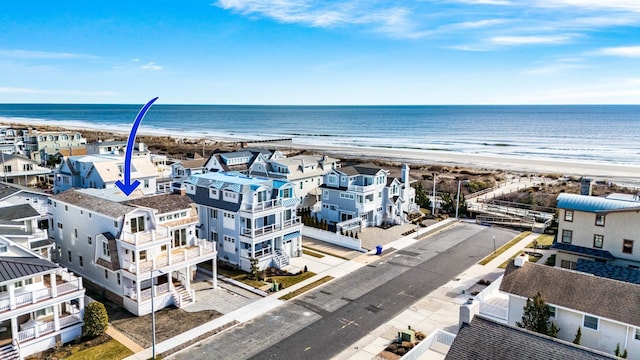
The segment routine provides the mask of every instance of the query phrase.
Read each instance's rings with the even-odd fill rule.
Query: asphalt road
[[[175,359],[242,359],[246,358],[263,359],[330,359],[434,290],[443,285],[494,250],[492,236],[496,236],[496,245],[500,246],[515,236],[516,232],[498,228],[489,228],[473,224],[461,223],[404,249],[395,251],[368,265],[342,278],[335,280],[288,303],[250,322],[202,342],[186,351],[176,354]]]

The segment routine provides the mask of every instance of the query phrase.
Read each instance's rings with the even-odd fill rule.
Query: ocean
[[[545,105],[523,106],[245,106],[207,105],[164,105],[157,102],[147,113],[139,129],[139,133],[247,140],[282,138],[292,138],[295,144],[310,144],[428,150],[541,159],[555,159],[624,164],[640,165],[640,105]],[[142,105],[28,104],[0,104],[0,122],[6,121],[111,130],[128,131]]]

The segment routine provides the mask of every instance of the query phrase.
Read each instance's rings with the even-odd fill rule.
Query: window
[[[79,256],[79,263],[80,267],[83,267],[83,257],[81,256]]]
[[[556,318],[557,314],[556,316],[556,307],[548,305],[548,306],[550,317]]]
[[[63,229],[63,224],[58,222],[57,225],[59,229]]]
[[[24,283],[26,284],[24,285],[29,285],[33,284],[33,279],[31,278],[27,279],[25,279]]]
[[[576,267],[576,262],[574,262],[566,260],[561,260],[561,265],[560,263],[561,268],[569,269],[574,270]]]
[[[17,288],[23,287],[23,283],[22,281],[18,281],[14,283],[14,287]]]
[[[623,239],[623,245],[622,252],[626,254],[632,254],[633,252],[633,240],[629,240],[625,239],[624,241]]]
[[[139,256],[141,261],[146,260],[147,258],[147,251],[145,250],[143,250],[139,252]]]
[[[102,255],[106,257],[110,258],[110,254],[107,242],[102,242]]]
[[[598,248],[602,248],[603,246],[604,236],[602,235],[595,234],[594,237],[593,243],[593,247]]]
[[[12,171],[11,169],[11,165],[4,165],[4,172],[8,173]]]
[[[78,236],[78,229],[76,228],[74,228],[74,236],[77,240]]]
[[[108,270],[105,269],[104,271],[105,279],[108,279],[109,278],[108,274]]]
[[[301,180],[300,185],[300,189],[302,190],[304,186],[304,184]]]
[[[118,222],[116,219],[114,222],[114,227],[117,228],[118,226]]]
[[[0,293],[7,292],[7,285],[0,285]]]
[[[584,315],[583,327],[587,328],[595,330],[598,330],[598,324],[599,320],[598,318],[586,315]]]
[[[329,175],[327,179],[329,185],[337,185],[338,183],[338,179],[336,175]]]
[[[572,230],[563,230],[562,235],[562,243],[564,243],[571,244],[572,240]]]
[[[68,260],[70,264],[72,261],[72,254],[70,250],[68,252]]]
[[[211,209],[209,209],[210,217],[210,218],[217,219],[218,217],[218,210],[214,209],[209,208]]]
[[[119,286],[121,283],[121,277],[120,273],[117,273],[117,282]]]
[[[595,224],[596,226],[600,226],[604,227],[605,225],[605,215],[596,214],[595,220]]]
[[[33,169],[33,164],[23,164],[23,170],[26,171],[32,171]]]
[[[174,242],[173,247],[176,247],[185,246],[187,242],[186,229],[187,228],[181,228],[183,229],[178,229],[173,231],[174,238]]]
[[[209,189],[209,197],[213,199],[217,199],[219,198],[219,194],[218,189]]]
[[[92,243],[92,237],[90,236],[87,237],[88,243],[90,246]]]
[[[131,230],[131,233],[135,233],[144,231],[145,230],[144,221],[144,216],[141,216],[137,217],[131,218],[131,222],[130,226]]]
[[[639,328],[635,330],[635,340],[640,340],[640,328]],[[6,292],[6,288],[5,286],[5,290]]]
[[[65,205],[65,211],[68,211],[68,205]]]
[[[167,250],[167,245],[166,244],[161,246],[161,251],[163,251],[163,252]]]
[[[0,253],[4,253],[8,252],[8,248],[7,245],[0,245]]]
[[[327,190],[323,190],[323,200],[329,200],[329,191]]]
[[[565,221],[572,222],[573,220],[573,214],[574,214],[573,210],[565,210],[565,214],[564,219]]]

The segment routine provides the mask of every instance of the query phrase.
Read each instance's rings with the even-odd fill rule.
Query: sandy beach
[[[640,166],[621,164],[567,160],[544,158],[531,158],[507,156],[499,156],[442,151],[372,147],[357,147],[311,144],[300,144],[295,141],[267,142],[262,143],[239,137],[203,137],[182,135],[180,136],[170,136],[177,142],[205,143],[214,148],[239,149],[241,143],[248,141],[248,146],[284,150],[309,151],[326,154],[337,158],[364,161],[382,161],[412,164],[418,166],[436,165],[494,170],[525,174],[555,174],[561,176],[582,176],[591,177],[596,180],[611,181],[623,186],[640,187]],[[117,138],[126,138],[128,133],[119,129],[104,127],[90,128],[75,126],[70,126],[65,124],[63,129],[85,132],[99,132]],[[40,128],[45,127],[62,130],[63,126],[51,122],[27,121],[3,121],[4,124],[16,127],[29,127]],[[167,134],[147,129],[141,128],[137,135],[167,138]],[[201,149],[203,145],[196,145],[195,149]]]

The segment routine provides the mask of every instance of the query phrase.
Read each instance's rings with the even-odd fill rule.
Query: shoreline
[[[160,137],[169,137],[177,141],[188,140],[209,143],[209,145],[232,145],[239,148],[240,143],[247,142],[252,147],[262,147],[275,149],[318,152],[342,159],[366,161],[382,161],[421,166],[434,165],[494,170],[525,174],[556,174],[560,176],[582,176],[591,177],[595,180],[613,181],[624,186],[640,187],[640,166],[634,165],[551,158],[530,158],[502,155],[465,153],[459,152],[383,147],[349,146],[345,145],[296,143],[295,140],[287,141],[263,142],[237,136],[208,136],[189,133],[177,135],[171,135],[159,130],[155,131],[140,129],[137,136]],[[126,137],[130,134],[123,129],[106,126],[97,126],[93,128],[78,125],[56,124],[43,120],[22,121],[1,119],[0,124],[12,126],[41,128],[46,127],[83,132],[98,132],[111,134],[117,137]]]

